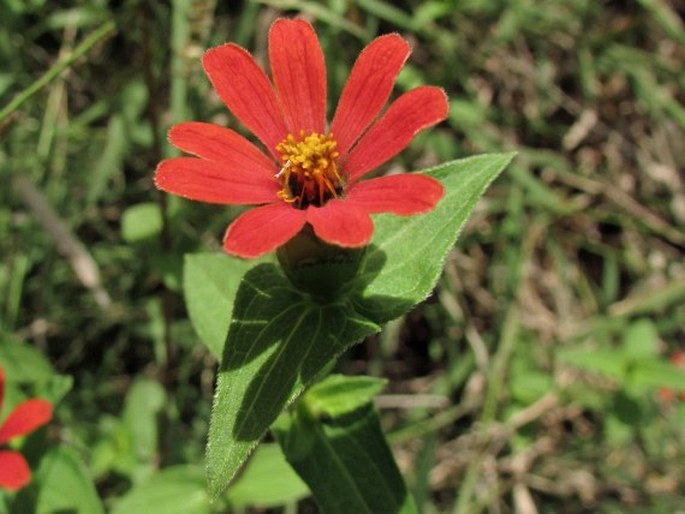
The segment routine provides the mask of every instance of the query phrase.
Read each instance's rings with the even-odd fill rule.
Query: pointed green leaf
[[[47,381],[54,375],[55,371],[48,359],[38,350],[34,347],[17,341],[9,340],[0,341],[0,366],[5,370],[7,382],[38,382]]]
[[[307,403],[307,408],[317,416],[337,417],[351,412],[371,402],[376,395],[386,386],[388,380],[365,376],[358,376],[350,377],[342,375],[331,375],[321,382],[313,386],[307,393],[303,400]]]
[[[264,443],[258,447],[246,466],[245,472],[227,489],[226,497],[233,508],[247,507],[274,507],[299,500],[310,495],[308,487],[295,472],[286,460],[278,444],[272,443],[268,444]]]
[[[417,512],[415,505],[405,486],[383,434],[378,414],[371,404],[366,405],[342,416],[318,418],[305,408],[300,408],[288,418],[282,417],[274,428],[287,459],[309,486],[323,514],[375,514],[380,513],[409,514]]]
[[[247,270],[255,266],[255,262],[238,259],[219,253],[200,253],[185,255],[183,274],[183,287],[185,299],[191,322],[201,340],[216,358],[220,360],[230,321],[234,300],[241,279]]]
[[[348,347],[366,336],[379,330],[378,326],[355,313],[347,302],[318,305],[306,295],[294,289],[278,268],[272,264],[261,264],[246,273],[236,296],[234,312],[218,376],[207,448],[208,477],[210,493],[213,497],[218,496],[233,478],[266,431],[286,406],[292,403],[321,373],[338,356]]]
[[[75,452],[65,447],[53,449],[44,456],[33,479],[39,486],[37,500],[34,512],[38,514],[45,514],[59,512],[68,512],[76,514],[97,514],[105,512],[92,480],[84,464]]]
[[[208,514],[216,511],[210,505],[209,498],[206,491],[204,478],[201,467],[180,465],[170,467],[162,470],[133,488],[115,504],[112,514],[131,514],[135,513],[156,514]]]
[[[359,288],[363,291],[355,300],[355,306],[359,312],[379,323],[384,323],[399,316],[427,297],[433,288],[441,272],[444,261],[477,202],[491,182],[496,178],[511,160],[515,153],[482,155],[450,162],[426,171],[426,174],[439,180],[445,187],[446,193],[435,209],[427,214],[410,217],[383,215],[375,217],[375,234],[358,278]]]

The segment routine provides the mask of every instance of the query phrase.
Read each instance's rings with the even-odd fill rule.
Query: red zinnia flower
[[[22,403],[15,408],[0,427],[0,445],[4,445],[13,438],[29,433],[48,422],[52,416],[52,407],[50,403],[41,399],[31,399]],[[0,450],[0,487],[14,491],[20,489],[29,483],[31,475],[29,468],[24,458],[20,453],[10,450]],[[0,367],[0,408],[1,410],[4,398],[4,372]]]
[[[444,119],[449,111],[446,96],[442,89],[429,86],[419,87],[402,95],[372,124],[390,95],[395,80],[410,52],[408,43],[395,33],[378,37],[363,50],[354,66],[328,131],[326,125],[326,71],[323,54],[312,26],[302,19],[279,19],[272,25],[268,38],[268,53],[274,85],[245,49],[230,43],[208,50],[203,56],[203,66],[217,93],[230,110],[267,148],[266,154],[234,131],[211,124],[192,122],[175,125],[169,132],[170,142],[180,149],[199,157],[179,157],[163,161],[156,170],[155,182],[159,189],[195,200],[223,204],[261,205],[241,215],[229,226],[224,239],[225,251],[243,257],[256,257],[272,251],[292,238],[308,223],[320,240],[344,247],[360,247],[369,243],[373,232],[373,224],[369,214],[384,212],[409,215],[431,211],[444,193],[440,182],[423,175],[402,174],[360,181],[363,176],[403,150],[419,131]]]

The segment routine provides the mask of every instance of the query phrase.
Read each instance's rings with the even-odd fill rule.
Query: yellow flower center
[[[291,133],[275,147],[281,155],[283,166],[276,176],[282,183],[282,188],[277,195],[282,199],[298,208],[303,209],[309,205],[322,206],[330,199],[339,197],[343,189],[343,181],[337,169],[337,160],[339,153],[336,149],[337,143],[331,134],[325,135],[314,133],[307,135],[302,130],[298,140]]]

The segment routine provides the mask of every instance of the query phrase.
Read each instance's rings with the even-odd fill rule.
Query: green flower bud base
[[[333,299],[344,291],[346,285],[350,284],[356,275],[365,252],[366,247],[350,249],[329,244],[318,239],[308,224],[298,235],[277,250],[277,258],[290,282],[298,289],[309,294],[318,299],[326,301]]]

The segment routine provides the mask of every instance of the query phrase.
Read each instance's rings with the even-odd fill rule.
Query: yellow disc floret
[[[302,130],[298,138],[290,134],[275,147],[281,155],[283,166],[276,176],[281,182],[283,186],[278,194],[280,198],[298,208],[304,208],[309,205],[322,206],[330,199],[339,197],[342,192],[343,182],[337,168],[337,160],[339,153],[336,148],[337,143],[331,134],[325,135],[314,133],[307,135]]]

